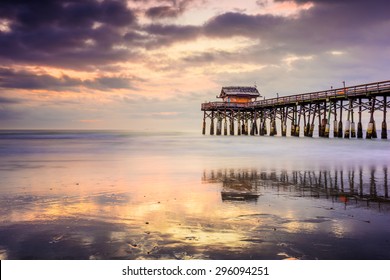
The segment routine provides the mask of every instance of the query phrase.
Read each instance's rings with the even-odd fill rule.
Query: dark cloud
[[[6,19],[9,23],[10,32],[0,32],[0,59],[4,61],[11,61],[49,65],[56,65],[61,67],[78,68],[120,61],[129,57],[132,53],[130,49],[117,48],[118,45],[122,45],[125,41],[122,34],[121,28],[128,28],[136,23],[135,13],[127,7],[125,1],[106,0],[102,1],[85,0],[81,1],[72,0],[66,1],[55,0],[33,1],[11,1],[5,0],[0,3],[0,19]]]
[[[231,62],[235,60],[233,56],[237,56],[237,54],[224,51],[220,51],[216,50],[217,51],[212,51],[197,53],[192,54],[183,58],[182,60],[189,63],[193,64],[197,64],[200,63],[200,64],[217,62],[222,63],[223,61],[228,62],[226,61]]]
[[[132,82],[140,79],[133,77],[107,77],[103,76],[95,79],[83,80],[75,78],[72,78],[66,75],[62,75],[61,77],[57,77],[47,74],[37,74],[27,71],[17,71],[7,68],[0,68],[0,88],[19,89],[38,89],[55,90],[59,91],[77,87],[83,87],[101,90],[114,89],[134,89]],[[2,100],[0,99],[0,103],[11,102],[13,101],[6,99]]]
[[[6,97],[1,97],[0,95],[0,105],[16,104],[19,104],[20,102],[20,100],[18,99]]]
[[[211,37],[217,37],[228,38],[232,36],[245,36],[249,38],[258,39],[260,42],[253,51],[267,60],[266,55],[273,54],[284,55],[288,53],[298,54],[311,54],[339,48],[380,45],[387,46],[390,42],[390,37],[384,35],[390,26],[390,19],[385,8],[387,4],[386,0],[370,1],[361,0],[349,1],[335,1],[325,0],[303,1],[295,0],[299,4],[312,1],[315,5],[308,10],[301,11],[297,16],[291,17],[264,15],[251,15],[230,12],[219,15],[209,20],[204,26],[204,34]]]
[[[84,0],[80,1],[72,0],[65,1],[55,0],[32,1],[22,0],[2,0],[0,6],[0,19],[6,19],[9,23],[10,32],[0,32],[0,62],[7,66],[11,63],[47,65],[77,69],[92,67],[108,68],[116,63],[129,60],[140,61],[141,57],[138,50],[163,48],[177,42],[194,40],[200,36],[212,38],[230,38],[234,36],[244,36],[254,40],[254,45],[239,51],[234,55],[216,51],[195,54],[184,58],[185,64],[232,61],[265,64],[277,64],[289,54],[300,55],[318,54],[331,50],[376,45],[377,49],[390,45],[390,37],[386,35],[390,27],[390,21],[387,10],[387,0],[366,1],[362,0],[333,1],[329,0],[294,0],[297,4],[314,3],[312,8],[302,11],[293,17],[276,16],[262,14],[252,15],[241,12],[227,12],[211,18],[202,26],[165,24],[159,21],[143,26],[137,23],[136,13],[127,7],[125,0]],[[18,88],[62,88],[76,86],[82,86],[102,88],[132,88],[132,79],[117,77],[104,78],[87,83],[65,76],[60,79],[49,75],[38,76],[32,73],[12,72],[7,75],[2,68],[1,78],[2,87],[17,87],[17,80],[11,76],[16,74],[21,82]],[[152,19],[161,19],[177,16],[191,7],[195,0],[157,0],[147,1],[149,9],[140,10]],[[258,1],[259,6],[265,1]],[[276,0],[282,2],[288,0]]]
[[[135,88],[132,82],[135,80],[141,80],[133,77],[129,78],[123,77],[100,77],[93,80],[89,80],[83,83],[84,86],[101,90],[110,89],[133,89]]]
[[[169,25],[153,24],[148,26],[143,29],[149,34],[149,42],[145,46],[147,47],[156,48],[164,46],[180,41],[186,41],[194,39],[201,34],[201,28],[196,26],[184,25]]]
[[[73,79],[65,75],[60,78],[56,78],[50,75],[44,74],[40,75],[36,75],[30,72],[26,71],[16,71],[6,68],[0,68],[0,87],[3,88],[33,89],[56,89],[76,86],[81,84],[81,80]]]
[[[150,18],[153,19],[172,18],[177,17],[185,12],[191,2],[194,2],[194,0],[171,0],[173,1],[159,1],[162,2],[166,2],[164,5],[152,7],[146,10],[145,15]],[[166,5],[166,3],[170,3],[170,5]]]
[[[163,18],[174,17],[178,16],[178,15],[180,11],[170,6],[159,6],[157,7],[153,7],[148,9],[145,14],[146,14],[147,17],[152,18]]]
[[[217,16],[208,21],[204,26],[204,33],[209,36],[214,37],[248,36],[249,37],[258,37],[258,35],[273,29],[276,26],[283,24],[285,21],[283,17],[279,17],[268,15],[248,15],[241,13],[233,12],[229,12]]]

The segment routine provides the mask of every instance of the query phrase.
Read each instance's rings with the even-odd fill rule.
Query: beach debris
[[[249,192],[245,192],[227,191],[222,191],[221,194],[222,200],[231,200],[242,201],[257,200],[260,195],[260,194]]]
[[[61,241],[63,239],[64,235],[57,235],[59,236],[54,236],[50,242],[49,242],[50,244],[57,243]]]

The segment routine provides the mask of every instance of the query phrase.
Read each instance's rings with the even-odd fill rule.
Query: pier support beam
[[[222,119],[220,114],[218,111],[217,116],[217,128],[216,135],[221,135],[222,129]]]
[[[314,105],[314,110],[313,114],[310,128],[308,136],[311,137],[313,137],[314,130],[315,126],[314,121],[315,123],[315,119],[317,107],[318,106]]]
[[[350,98],[349,103],[349,104],[347,116],[347,120],[345,124],[344,138],[348,138],[349,140],[350,136],[350,126],[351,128],[350,120],[350,116],[352,108],[352,101]]]
[[[276,121],[276,113],[275,108],[271,114],[270,119],[270,136],[273,136],[277,134]]]
[[[211,116],[210,132],[210,135],[214,135],[214,111],[212,111]]]
[[[333,131],[333,137],[336,138],[338,137],[338,129],[337,112],[337,105],[336,107],[337,102],[335,101],[333,102],[334,114]]]
[[[354,115],[353,106],[351,106],[351,138],[356,138],[356,132],[354,119]]]
[[[266,117],[264,117],[262,125],[263,135],[267,135],[267,130]]]
[[[387,139],[387,126],[386,122],[387,106],[387,96],[384,96],[383,99],[383,106],[384,104],[383,113],[382,129],[381,134],[381,139]]]
[[[326,120],[324,133],[324,137],[329,138],[330,132],[330,121],[331,107],[331,103],[329,103],[328,114],[326,119],[324,120]]]
[[[260,114],[260,119],[259,130],[259,134],[260,136],[264,136],[264,125],[263,127],[264,119],[264,112],[263,110]]]
[[[234,133],[234,112],[231,112],[230,117],[230,135],[232,135],[233,137]]]
[[[299,110],[298,117],[296,118],[295,131],[295,136],[298,137],[300,136],[300,121],[302,113],[302,104],[300,107],[300,112]]]
[[[227,133],[228,129],[227,124],[226,113],[225,111],[224,118],[224,134],[225,136],[229,133]]]
[[[297,108],[295,105],[292,110],[291,126],[291,133],[290,131],[291,136],[295,136],[295,130],[296,132],[295,126],[297,115],[296,117],[297,113]]]
[[[202,130],[202,134],[205,135],[206,133],[206,112],[204,111],[203,121]]]
[[[342,118],[343,106],[343,102],[341,99],[340,104],[341,102],[340,107],[340,118],[338,126],[338,138],[342,138],[343,136],[343,129]]]
[[[309,111],[307,117],[306,116],[306,109],[303,114],[304,119],[303,122],[304,126],[303,131],[304,136],[307,137],[309,129],[309,126],[307,125],[310,119],[310,109],[307,111]],[[306,120],[309,119],[308,121]]]
[[[259,127],[257,123],[258,121],[258,115],[257,111],[255,111],[254,116],[254,135],[260,134],[259,133]]]
[[[363,99],[359,98],[359,113],[358,111],[359,118],[357,128],[357,138],[361,139],[362,138],[363,138],[362,120],[362,100]]]
[[[237,135],[241,135],[241,116],[240,109],[237,114]]]
[[[245,135],[248,135],[249,133],[249,119],[247,114],[245,114],[245,119],[244,123],[245,129],[244,127],[245,131]]]
[[[288,108],[284,109],[284,108],[279,109],[281,110],[281,133],[282,137],[286,137],[287,133],[287,114]]]
[[[254,131],[254,123],[255,125],[254,120],[254,116],[252,112],[251,114],[250,129],[250,135],[253,136],[255,132]]]
[[[375,98],[376,97],[372,98],[370,104],[371,102],[370,117],[370,122],[368,123],[368,127],[366,133],[366,139],[377,138],[377,135],[376,130],[374,117],[375,105]]]

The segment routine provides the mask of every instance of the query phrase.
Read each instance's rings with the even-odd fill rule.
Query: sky
[[[252,0],[220,0],[46,0],[39,1],[21,0],[1,0],[0,5],[0,129],[118,129],[142,131],[201,131],[202,114],[200,104],[207,101],[214,101],[222,86],[257,86],[262,96],[269,98],[288,95],[339,87],[365,83],[389,80],[390,56],[390,21],[388,0]]]

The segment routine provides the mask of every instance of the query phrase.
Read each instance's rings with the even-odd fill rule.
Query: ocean
[[[111,131],[40,131],[36,130],[4,131],[0,132],[0,259],[154,259],[324,259],[390,259],[390,205],[389,192],[390,140],[337,139],[255,136],[205,136],[194,133],[166,133]]]

